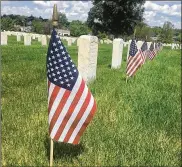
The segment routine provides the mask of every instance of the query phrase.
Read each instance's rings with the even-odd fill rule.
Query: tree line
[[[32,15],[28,17],[27,16],[15,15],[11,14],[9,15],[5,15],[1,16],[1,29],[4,30],[9,31],[7,30],[14,31],[20,31],[20,26],[24,26],[24,27],[31,26],[31,32],[33,32],[41,34],[50,34],[52,27],[52,20],[50,19],[44,19],[41,17],[36,17],[32,16]],[[91,29],[87,26],[86,22],[83,22],[78,20],[74,20],[70,22],[68,20],[65,14],[63,13],[59,13],[58,28],[61,29],[66,29],[70,30],[71,36],[73,36],[77,37],[85,34],[89,34],[91,31]],[[19,26],[17,26],[18,24]]]
[[[58,28],[65,29],[69,29],[72,36],[79,37],[77,36],[88,34],[96,35],[100,39],[111,38],[109,39],[121,37],[126,41],[134,37],[134,30],[136,31],[135,36],[138,40],[142,40],[151,41],[151,37],[157,37],[157,40],[164,43],[179,42],[181,41],[181,29],[175,29],[172,23],[168,21],[164,23],[163,27],[155,26],[156,27],[151,27],[144,22],[143,14],[144,10],[143,4],[145,3],[145,0],[120,0],[116,1],[112,0],[93,0],[93,7],[89,10],[87,21],[83,22],[78,20],[74,20],[69,22],[65,14],[63,13],[59,13]],[[41,17],[37,17],[31,16],[29,17],[17,15],[2,15],[1,18],[1,30],[17,30],[17,27],[13,26],[16,25],[27,26],[31,24],[32,28],[32,31],[36,33],[49,34],[52,28],[51,19],[44,19]]]

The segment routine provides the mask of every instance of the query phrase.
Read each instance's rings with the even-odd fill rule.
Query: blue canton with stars
[[[73,63],[71,58],[59,37],[55,29],[53,29],[51,36],[50,43],[49,41],[49,46],[47,54],[47,76],[49,80],[49,81],[58,86],[69,90],[71,91],[73,88],[78,77],[78,71],[74,63]]]
[[[136,43],[134,39],[132,39],[130,46],[130,48],[129,55],[134,57],[136,54],[138,50],[137,47]]]
[[[148,50],[147,42],[145,41],[142,46],[141,49],[143,53],[145,51]]]

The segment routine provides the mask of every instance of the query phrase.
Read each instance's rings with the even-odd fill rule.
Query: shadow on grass
[[[68,143],[56,142],[54,140],[53,154],[53,158],[56,159],[63,159],[61,158],[65,159],[74,158],[81,154],[84,150],[84,148],[82,144],[81,143],[77,145],[73,145]],[[44,145],[46,150],[48,161],[50,158],[50,139],[47,134],[45,138]]]

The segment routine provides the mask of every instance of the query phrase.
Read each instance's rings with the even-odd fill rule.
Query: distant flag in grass
[[[143,65],[145,63],[147,56],[148,52],[148,48],[146,40],[142,45],[141,49],[143,58]]]
[[[160,50],[159,49],[158,43],[155,43],[155,47],[156,53]]]
[[[154,60],[153,59],[156,55],[156,50],[154,48],[154,43],[152,43],[149,49],[148,56],[150,60]]]
[[[137,49],[136,41],[133,38],[130,45],[129,56],[127,66],[126,73],[128,77],[129,75],[129,77],[134,75],[139,68],[143,63],[143,58],[141,49]]]
[[[53,29],[51,37],[47,54],[47,68],[48,90],[48,106],[49,120],[48,118],[49,126],[49,133],[51,138],[56,141],[64,142],[74,144],[78,144],[81,136],[85,130],[87,126],[92,119],[96,110],[96,103],[92,95],[84,81],[80,75],[76,67],[67,51],[62,42],[57,34],[57,32]]]

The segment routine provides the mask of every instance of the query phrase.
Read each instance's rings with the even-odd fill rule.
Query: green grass
[[[96,114],[93,120],[82,137],[79,145],[73,146],[69,144],[57,143],[54,144],[54,166],[77,166],[156,166],[181,166],[180,157],[181,157],[180,110],[180,50],[170,50],[170,48],[165,47],[153,61],[149,61],[137,72],[136,76],[128,81],[128,83],[125,82],[126,56],[127,48],[124,48],[123,59],[121,69],[117,70],[110,69],[112,50],[112,45],[100,45],[99,49],[97,71],[97,78],[89,86],[96,100],[98,109]],[[47,100],[46,73],[46,59],[47,47],[42,47],[40,42],[33,41],[31,46],[23,46],[23,42],[17,43],[16,38],[12,36],[8,40],[8,46],[2,46],[2,85],[1,96],[3,120],[2,121],[2,165],[11,166],[49,166],[49,148],[48,123]],[[67,48],[74,62],[77,64],[77,47],[75,43],[73,46]]]

